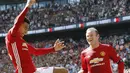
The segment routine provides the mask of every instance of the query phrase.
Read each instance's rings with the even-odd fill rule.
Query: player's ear
[[[96,33],[96,37],[99,37],[99,35],[100,34]]]
[[[101,37],[99,36],[101,35],[97,34],[98,39]]]

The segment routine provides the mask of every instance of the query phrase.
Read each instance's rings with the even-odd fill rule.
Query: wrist
[[[54,46],[51,48],[55,51],[56,51]]]
[[[56,51],[55,46],[51,47]]]
[[[26,6],[24,7],[31,8],[32,5],[26,4]]]

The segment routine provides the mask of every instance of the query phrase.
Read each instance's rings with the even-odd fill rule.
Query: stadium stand
[[[76,23],[91,21],[96,20],[104,19],[108,18],[117,17],[121,16],[130,15],[130,5],[127,1],[129,0],[88,0],[84,1],[84,0],[82,2],[78,3],[70,4],[66,4],[50,3],[44,6],[39,6],[33,7],[27,16],[28,16],[31,21],[31,23],[29,29],[32,30],[40,29],[45,28],[59,26],[70,25]],[[69,73],[76,73],[79,71],[80,67],[80,58],[79,56],[82,50],[89,46],[84,38],[73,39],[72,37],[68,37],[66,38],[60,38],[65,41],[67,47],[61,51],[42,56],[33,56],[34,62],[37,67],[46,66],[57,66],[62,67],[60,66],[66,67],[69,71]],[[130,38],[129,40],[130,35],[128,34],[115,35],[111,35],[107,36],[104,34],[105,35],[101,37],[101,42],[110,44],[113,46],[124,61],[126,66],[125,67],[126,72],[124,73],[128,73],[130,72],[130,70],[127,68],[130,68],[130,64],[128,60],[130,60]],[[4,33],[8,31],[12,26],[15,18],[22,9],[22,7],[14,8],[16,7],[11,7],[11,8],[3,10],[0,10],[0,33]],[[5,44],[1,42],[0,45],[0,72],[3,73],[14,73],[14,69],[10,60],[9,59],[7,52],[7,51],[5,48]],[[29,43],[36,47],[47,47],[52,46],[55,40],[56,39],[49,40],[49,37],[48,40],[36,41],[31,42]],[[112,64],[113,70],[114,71],[116,72],[117,68],[116,70],[115,64]],[[117,34],[119,33],[118,31]]]
[[[36,6],[32,8],[30,12],[29,12],[27,16],[28,16],[31,21],[30,28],[30,30],[40,29],[48,27],[60,26],[67,25],[71,25],[71,24],[84,22],[96,20],[109,18],[122,16],[129,15],[130,15],[130,4],[126,1],[128,0],[111,0],[113,1],[105,0],[93,0],[85,1],[83,0],[83,1],[79,3],[69,4],[50,3],[48,3],[45,5],[41,6],[37,4]],[[0,19],[0,33],[6,32],[11,28],[15,18],[18,14],[23,8],[19,5],[20,6],[10,6],[12,7],[5,9],[7,10],[1,10],[0,13],[1,16],[0,17],[1,21]]]

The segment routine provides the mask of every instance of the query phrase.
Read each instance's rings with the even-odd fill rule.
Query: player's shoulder
[[[82,54],[86,52],[87,50],[87,48],[85,49],[80,53]]]
[[[12,28],[8,30],[7,34],[11,34]]]
[[[111,45],[107,44],[100,44],[101,47],[111,47]]]
[[[112,47],[113,48],[110,44],[103,44],[99,45],[103,48],[102,49],[106,50],[105,49],[109,51]]]
[[[5,40],[7,40],[11,41],[11,38],[13,41],[15,37],[16,39],[16,36],[13,36],[11,32],[12,30],[11,28],[7,33],[5,37]]]
[[[89,47],[85,49],[80,53],[83,54],[88,52],[90,48]]]
[[[5,38],[7,38],[11,35],[11,31],[10,30],[6,33]]]
[[[16,37],[16,33],[14,34],[12,33],[13,29],[13,27],[8,31],[6,36],[14,37],[15,38]]]

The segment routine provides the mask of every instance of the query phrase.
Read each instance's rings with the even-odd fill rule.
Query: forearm
[[[83,73],[88,73],[88,71],[87,70],[83,70]]]
[[[37,1],[34,0],[27,0],[26,6],[24,6],[29,8]]]
[[[17,20],[19,22],[23,22],[26,15],[29,9],[30,7],[31,9],[31,7],[34,3],[34,1],[28,0],[27,1],[27,2],[22,12],[18,15]]]
[[[36,48],[34,52],[33,53],[33,54],[38,55],[49,54],[47,53],[55,52],[54,48],[52,47],[50,48]]]
[[[24,19],[29,9],[29,7],[25,6],[21,13],[17,16],[19,17],[16,17],[15,22],[18,23],[23,23],[24,21]]]
[[[11,31],[12,34],[15,35],[19,29],[22,24],[23,22],[24,24],[24,20],[27,13],[30,7],[30,4],[27,3],[23,10],[21,12],[16,18],[14,22],[14,25],[12,30]]]
[[[124,73],[124,64],[125,63],[122,62],[118,63],[118,73]]]
[[[86,62],[85,58],[84,53],[81,53],[81,57],[80,55],[81,59],[81,67],[82,73],[88,73],[87,63]]]

